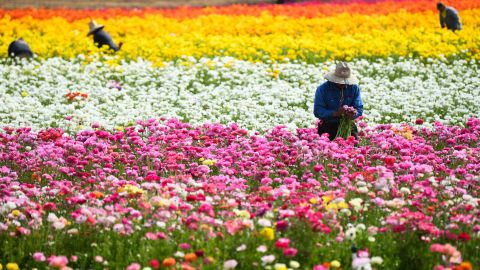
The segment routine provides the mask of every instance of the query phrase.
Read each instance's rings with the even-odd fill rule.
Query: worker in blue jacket
[[[33,57],[33,53],[32,51],[26,42],[21,38],[18,39],[10,43],[8,49],[8,53],[9,57],[18,57],[22,58],[27,57],[25,58]]]
[[[325,133],[329,134],[329,139],[332,140],[335,138],[340,122],[340,118],[343,116],[350,117],[354,119],[360,117],[363,113],[363,104],[360,93],[360,89],[358,85],[358,79],[352,73],[346,62],[341,62],[336,65],[335,70],[326,74],[324,77],[327,81],[318,87],[315,94],[314,105],[314,116],[320,120],[318,127],[318,134],[321,135]],[[345,105],[355,108],[356,112],[355,114],[351,114],[343,109],[344,104]],[[355,125],[352,128],[352,135],[357,138],[357,129]]]
[[[120,42],[118,46],[114,43],[111,37],[107,32],[103,30],[104,26],[102,25],[97,24],[96,22],[92,20],[89,24],[90,29],[87,35],[88,36],[93,34],[93,38],[94,42],[98,48],[100,48],[104,45],[107,45],[111,50],[116,51],[120,50],[122,43]]]
[[[454,31],[463,29],[462,28],[462,24],[461,24],[459,15],[457,10],[452,7],[446,7],[443,3],[439,2],[438,4],[437,2],[437,8],[439,12],[440,22],[441,27],[443,28],[446,26],[448,30]]]

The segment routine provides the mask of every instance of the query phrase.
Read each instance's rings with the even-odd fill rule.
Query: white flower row
[[[324,82],[323,75],[335,64],[330,62],[313,65],[302,63],[267,64],[246,62],[227,57],[197,60],[188,58],[166,63],[164,67],[154,67],[148,62],[142,60],[118,65],[109,65],[99,60],[86,64],[82,57],[70,61],[59,58],[51,58],[41,62],[34,61],[13,63],[9,60],[0,61],[0,126],[28,126],[35,129],[56,126],[72,131],[97,123],[110,129],[125,125],[139,119],[166,117],[176,117],[194,124],[209,122],[236,123],[245,128],[262,131],[282,123],[290,128],[314,126],[315,122],[313,114],[313,99],[316,88]],[[355,60],[350,64],[359,77],[365,109],[365,121],[372,123],[385,123],[414,122],[416,118],[424,118],[428,123],[436,120],[457,124],[472,116],[479,116],[480,92],[479,62],[474,61],[458,60],[452,63],[431,60],[424,63],[418,60],[398,60],[388,59],[375,61]],[[88,98],[77,97],[70,102],[65,95],[71,92],[80,92],[88,94]]]

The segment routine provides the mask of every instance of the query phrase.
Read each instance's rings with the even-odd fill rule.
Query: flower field
[[[434,2],[425,0],[388,1],[313,2],[283,5],[241,5],[202,8],[77,10],[73,9],[30,9],[0,10],[0,269],[277,269],[418,269],[477,269],[480,265],[480,24],[480,2],[464,0],[447,2],[459,10],[464,30],[453,32],[440,28]],[[333,68],[337,60],[347,61],[359,79],[365,114],[358,122],[359,142],[353,138],[331,141],[317,134],[313,112],[313,96],[325,73]],[[116,53],[96,48],[87,34],[90,17],[100,23],[123,47]],[[36,54],[32,60],[7,58],[8,43],[22,36]]]

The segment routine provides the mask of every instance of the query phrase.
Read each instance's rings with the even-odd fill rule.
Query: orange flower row
[[[49,19],[53,17],[63,17],[70,21],[82,19],[90,17],[95,18],[109,18],[121,16],[138,16],[142,17],[149,14],[157,14],[172,18],[183,19],[196,17],[204,15],[218,14],[223,15],[237,15],[260,16],[261,14],[268,13],[275,16],[304,17],[308,18],[329,16],[343,13],[368,14],[386,14],[405,10],[411,13],[430,11],[436,11],[436,1],[428,0],[414,0],[394,1],[389,0],[373,3],[358,1],[352,3],[330,3],[312,2],[301,4],[279,5],[266,4],[262,5],[236,5],[216,7],[180,7],[172,9],[148,8],[134,9],[118,8],[114,8],[91,10],[81,10],[60,8],[58,9],[32,9],[32,8],[8,10],[0,9],[0,17],[8,16],[14,19],[29,16],[38,19]],[[445,2],[459,10],[480,8],[480,1],[466,0],[451,0]]]

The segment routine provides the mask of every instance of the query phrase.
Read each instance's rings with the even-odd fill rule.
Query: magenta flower
[[[275,246],[277,248],[284,249],[289,247],[290,241],[288,238],[281,238],[276,241]]]
[[[297,249],[293,248],[285,248],[283,251],[283,255],[286,257],[292,257],[296,256],[297,252]]]
[[[32,257],[33,257],[34,260],[38,262],[42,262],[46,261],[46,257],[45,256],[42,252],[35,252]]]

